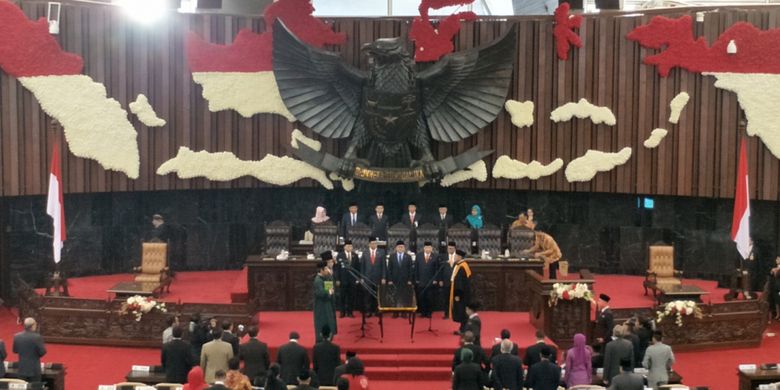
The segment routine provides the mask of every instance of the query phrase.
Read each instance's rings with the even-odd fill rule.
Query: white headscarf
[[[317,223],[322,223],[327,221],[330,219],[329,216],[327,216],[325,207],[319,206],[316,209],[315,215],[311,220],[312,222]]]

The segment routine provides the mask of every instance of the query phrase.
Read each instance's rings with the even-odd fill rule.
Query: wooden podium
[[[538,329],[542,330],[545,334],[549,338],[562,349],[566,349],[572,346],[573,336],[577,333],[582,333],[587,336],[591,335],[589,329],[591,310],[591,302],[583,299],[577,299],[569,301],[559,299],[553,307],[549,303],[550,293],[555,283],[586,283],[592,292],[594,281],[589,271],[585,270],[581,271],[581,279],[554,280],[546,279],[536,271],[528,270],[526,272],[530,281],[531,309],[529,315],[531,323]]]

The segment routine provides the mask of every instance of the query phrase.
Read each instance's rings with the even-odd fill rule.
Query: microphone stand
[[[351,276],[359,281],[357,284],[361,286],[365,292],[366,292],[375,299],[378,299],[378,294],[373,290],[378,286],[374,282],[370,280],[367,276],[356,269],[349,264],[345,264],[343,260],[339,262],[340,266],[348,272]],[[366,337],[365,333],[366,317],[365,312],[366,310],[364,306],[361,312],[361,335],[358,339]]]
[[[436,279],[444,268],[446,262],[442,262],[439,266],[437,270],[434,274],[431,279],[428,283],[420,292],[420,296],[422,297],[427,289],[432,285],[436,283]],[[432,328],[432,322],[433,312],[429,317],[429,326],[427,332],[433,333],[434,335],[438,335],[436,330]]]

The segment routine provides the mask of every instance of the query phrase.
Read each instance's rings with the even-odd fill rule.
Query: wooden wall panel
[[[497,151],[486,160],[489,172],[498,156],[505,154],[525,162],[536,160],[546,164],[559,157],[567,163],[591,149],[615,152],[629,145],[634,151],[628,163],[587,183],[567,183],[562,171],[536,181],[504,179],[462,183],[461,187],[486,189],[583,191],[733,198],[738,139],[744,134],[745,121],[734,94],[714,88],[714,78],[674,69],[668,78],[659,78],[656,69],[641,63],[642,58],[654,52],[624,38],[628,32],[659,14],[674,17],[706,9],[680,8],[672,10],[654,10],[638,16],[617,13],[586,16],[580,32],[585,47],[570,52],[569,62],[556,59],[551,17],[521,17],[465,23],[454,41],[457,50],[468,49],[494,40],[511,23],[518,23],[518,54],[509,99],[534,101],[535,124],[529,128],[514,128],[506,112],[479,134],[458,144],[434,144],[433,152],[441,157],[464,151],[473,146]],[[241,28],[264,31],[264,21],[258,17],[201,15],[175,15],[151,27],[131,22],[114,6],[64,2],[59,40],[64,49],[81,55],[85,61],[85,73],[106,85],[108,94],[126,108],[141,92],[147,96],[157,112],[169,124],[161,128],[149,128],[129,116],[137,130],[142,172],[137,181],[103,169],[96,162],[72,156],[63,145],[63,168],[67,193],[263,187],[268,185],[247,177],[221,184],[203,179],[180,180],[173,175],[157,176],[154,171],[183,145],[195,150],[230,151],[243,159],[261,160],[266,154],[291,155],[289,137],[295,126],[279,116],[262,114],[245,119],[233,111],[209,112],[201,87],[193,83],[186,63],[184,41],[187,32],[193,31],[216,43],[230,43]],[[34,195],[46,193],[52,142],[61,132],[40,109],[35,99],[13,78],[5,74],[0,75],[0,179],[2,196]],[[408,36],[410,19],[330,18],[326,21],[349,36],[346,44],[333,48],[347,61],[365,69],[366,61],[360,54],[360,45],[380,37]],[[723,8],[706,14],[704,22],[694,24],[694,32],[711,41],[736,21],[748,21],[763,29],[780,26],[780,6],[742,8]],[[757,138],[750,137],[748,142],[753,198],[779,201],[780,163]],[[616,126],[596,125],[585,119],[556,124],[549,120],[550,112],[560,105],[583,98],[611,108],[619,120]],[[692,95],[678,125],[668,124],[669,101],[682,90]],[[648,150],[641,145],[654,128],[666,128],[670,133],[656,149]],[[31,19],[45,15],[45,1],[22,1],[24,11]],[[325,148],[339,155],[345,151],[345,142],[323,140]],[[318,187],[312,180],[302,180],[293,186]]]

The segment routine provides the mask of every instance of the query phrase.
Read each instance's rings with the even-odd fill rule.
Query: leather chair
[[[142,243],[142,250],[141,265],[133,270],[138,273],[134,279],[135,282],[146,283],[158,283],[168,288],[168,292],[170,292],[170,281],[169,270],[167,262],[167,243]]]
[[[291,250],[291,244],[292,226],[288,223],[284,221],[273,221],[265,226],[266,236],[266,243],[265,252],[267,255],[276,256],[283,250]]]
[[[424,242],[430,241],[433,245],[434,250],[438,250],[439,246],[438,237],[438,227],[430,223],[424,223],[417,228],[417,239],[418,251],[422,251]]]
[[[646,278],[643,284],[646,296],[648,292],[647,289],[651,288],[656,296],[658,288],[681,285],[682,271],[674,269],[674,247],[666,245],[650,245],[648,252],[648,268]]]
[[[362,251],[368,248],[369,237],[371,234],[371,230],[369,226],[361,222],[359,222],[353,226],[347,226],[347,235],[352,243],[353,247],[353,250],[358,250]]]
[[[528,251],[535,244],[535,232],[528,228],[521,227],[521,228],[510,229],[509,234],[509,243],[510,253],[512,257],[520,258],[523,257],[531,257],[531,255]]]
[[[388,230],[387,251],[388,253],[392,253],[395,249],[395,245],[397,241],[401,240],[405,242],[407,250],[411,249],[410,248],[409,238],[411,230],[405,225],[401,223],[397,223],[391,226]]]
[[[319,224],[313,224],[312,231],[314,238],[313,247],[314,255],[318,256],[321,252],[333,250],[336,246],[337,242],[337,227],[332,221],[327,221]]]
[[[461,223],[456,223],[448,228],[448,237],[449,241],[454,241],[458,249],[464,250],[467,254],[471,254],[471,229],[465,225]]]
[[[477,257],[481,256],[481,252],[485,250],[489,251],[489,255],[494,258],[495,258],[501,254],[501,229],[494,225],[486,223],[483,229],[479,230],[478,241],[478,246],[480,253]]]

